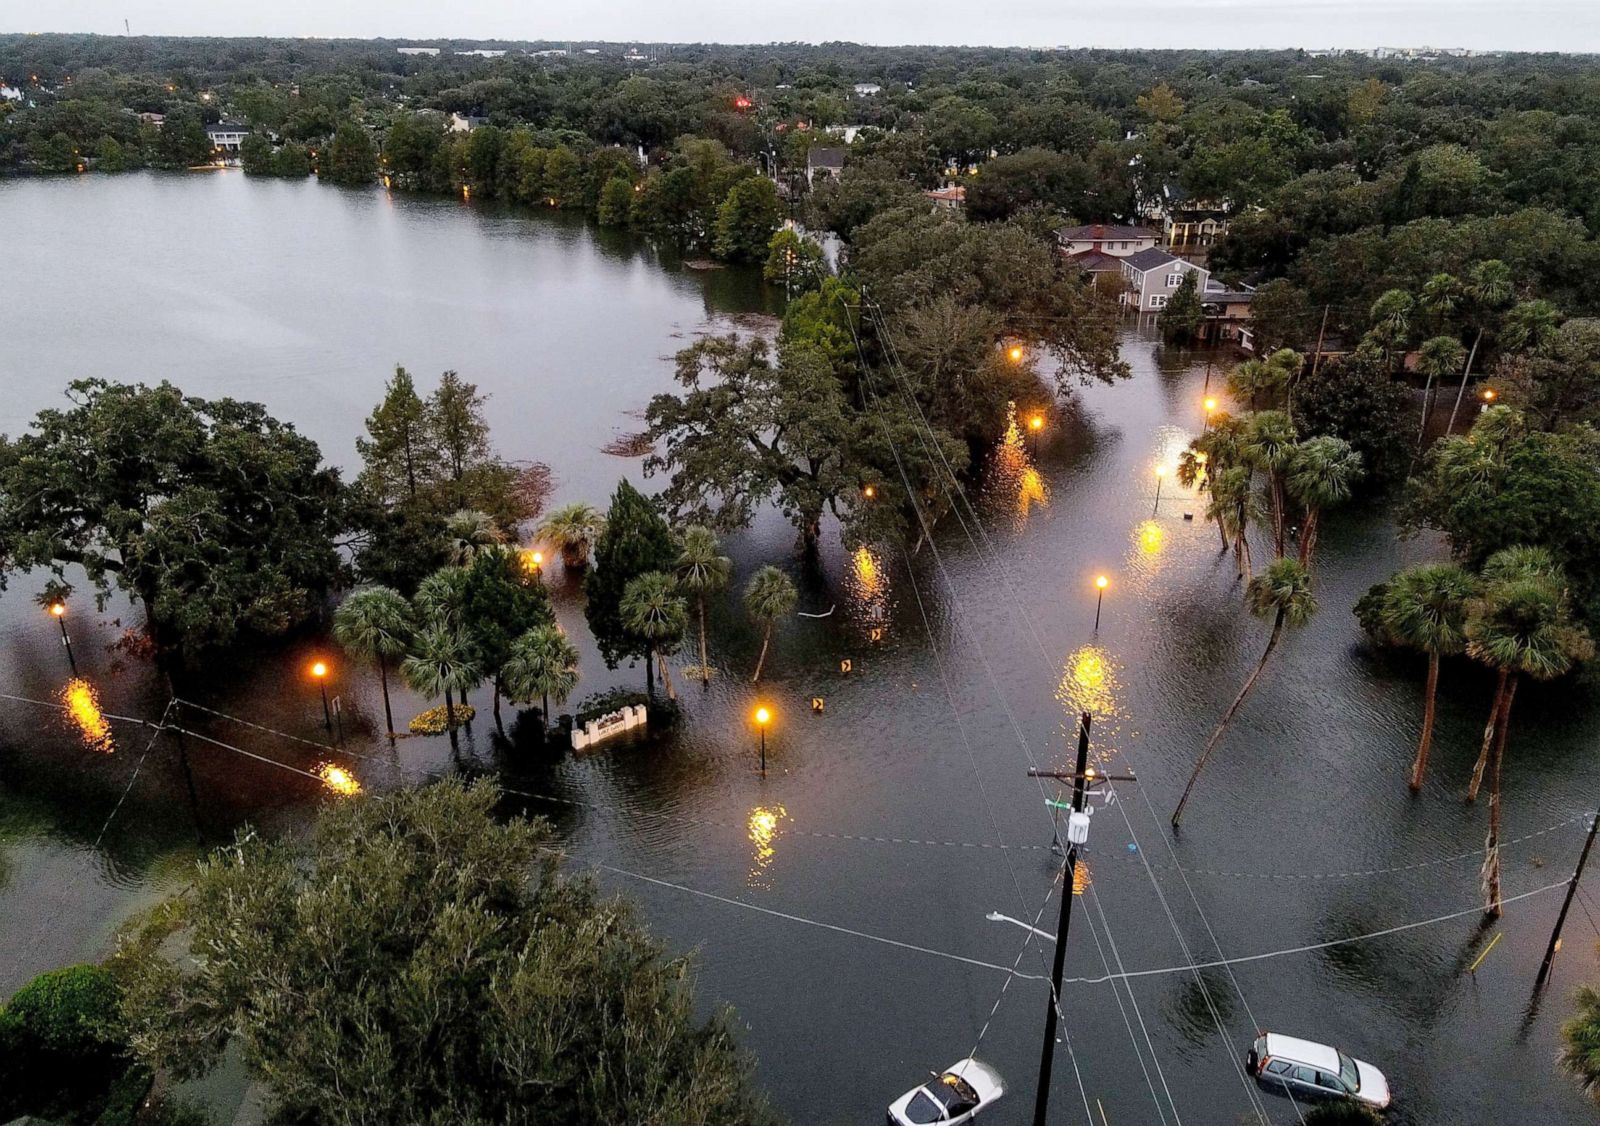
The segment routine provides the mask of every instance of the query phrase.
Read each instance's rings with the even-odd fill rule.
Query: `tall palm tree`
[[[1473,267],[1463,293],[1470,313],[1470,322],[1476,329],[1447,427],[1446,434],[1452,433],[1476,357],[1485,334],[1514,296],[1513,282],[1510,268],[1501,260],[1485,260]]]
[[[1286,627],[1297,628],[1307,623],[1315,613],[1317,607],[1306,568],[1296,560],[1280,558],[1271,563],[1262,574],[1250,579],[1246,602],[1254,616],[1273,618],[1273,627],[1262,656],[1202,750],[1171,820],[1174,831],[1180,827],[1183,812],[1197,779],[1239,708],[1252,690]]]
[[[603,515],[595,508],[587,503],[578,502],[565,505],[553,511],[538,526],[535,533],[539,540],[560,551],[565,568],[576,569],[588,566],[590,549],[601,533],[604,523]]]
[[[776,567],[768,565],[754,573],[746,586],[744,594],[745,607],[751,618],[763,627],[763,644],[752,681],[759,681],[770,643],[773,627],[780,620],[793,612],[798,600],[798,594],[791,579]]]
[[[388,587],[377,586],[356,590],[334,611],[333,626],[335,639],[346,651],[359,658],[375,663],[379,672],[385,712],[387,733],[392,740],[395,734],[387,677],[388,663],[404,656],[408,648],[412,633],[409,605],[401,594]]]
[[[421,582],[412,600],[416,620],[423,625],[442,624],[458,627],[464,624],[465,604],[469,573],[465,567],[452,566],[442,568],[430,575]]]
[[[1576,662],[1592,656],[1595,648],[1586,632],[1572,621],[1563,573],[1543,548],[1509,548],[1491,557],[1484,569],[1486,584],[1483,596],[1474,600],[1466,629],[1468,654],[1498,670],[1492,756],[1490,762],[1490,823],[1483,874],[1486,915],[1496,918],[1501,912],[1499,845],[1503,767],[1512,707],[1519,679],[1524,675],[1543,680],[1563,676]]]
[[[1370,313],[1372,323],[1369,334],[1383,350],[1386,366],[1393,367],[1393,355],[1398,351],[1403,355],[1411,334],[1412,319],[1416,309],[1416,301],[1410,293],[1401,289],[1391,289],[1380,295],[1371,306]]]
[[[1361,455],[1344,439],[1330,436],[1317,436],[1298,443],[1291,452],[1285,470],[1286,490],[1305,512],[1300,533],[1299,562],[1309,570],[1319,531],[1321,514],[1327,508],[1347,501],[1364,472]]]
[[[551,717],[550,696],[555,696],[558,703],[565,701],[576,687],[579,679],[579,652],[556,625],[543,625],[524,633],[513,642],[508,659],[502,674],[508,698],[515,703],[530,703],[536,698],[541,699],[543,727],[548,732]]]
[[[461,509],[452,513],[446,520],[445,530],[447,559],[451,565],[461,567],[467,566],[484,550],[502,544],[506,538],[488,514],[477,510]]]
[[[646,641],[647,692],[653,697],[654,684],[651,668],[651,660],[658,660],[664,685],[669,697],[675,700],[675,694],[666,657],[683,635],[687,627],[687,607],[673,577],[663,572],[653,571],[638,576],[627,583],[620,604],[621,619],[625,630]]]
[[[1205,432],[1191,440],[1179,456],[1176,471],[1177,480],[1184,488],[1197,488],[1200,492],[1211,493],[1213,484],[1220,475],[1240,462],[1244,422],[1225,412],[1214,416]],[[1221,540],[1221,551],[1225,554],[1231,544],[1224,523],[1211,511],[1216,505],[1214,496],[1206,517],[1217,523]]]
[[[481,680],[482,674],[476,662],[472,646],[461,630],[440,621],[427,626],[414,636],[410,652],[401,664],[402,675],[414,690],[429,698],[444,696],[447,727],[453,743],[455,739],[455,714],[454,695],[459,693],[464,701],[467,691]]]
[[[1275,557],[1282,558],[1285,553],[1285,528],[1286,514],[1285,473],[1296,446],[1296,430],[1284,411],[1259,411],[1247,420],[1242,453],[1244,462],[1265,473],[1273,523]]]
[[[1426,771],[1434,729],[1437,689],[1442,656],[1462,653],[1466,644],[1467,601],[1476,595],[1477,585],[1472,575],[1455,564],[1421,564],[1397,573],[1390,582],[1380,611],[1383,627],[1397,642],[1428,654],[1428,667],[1422,728],[1408,783],[1413,794],[1420,791]]]
[[[1442,335],[1430,338],[1421,345],[1416,368],[1426,377],[1417,448],[1420,453],[1424,439],[1436,385],[1446,376],[1460,369],[1465,360],[1466,351],[1458,340],[1452,336]]]
[[[1463,302],[1464,296],[1460,281],[1453,275],[1447,272],[1439,272],[1430,277],[1421,290],[1417,306],[1438,328],[1443,329],[1452,324]]]
[[[1235,554],[1238,578],[1248,581],[1254,574],[1247,531],[1257,507],[1250,468],[1236,464],[1211,478],[1210,497],[1205,517],[1217,523],[1222,535],[1225,552],[1231,540]]]
[[[1505,349],[1514,352],[1536,355],[1544,354],[1556,339],[1563,319],[1562,312],[1551,302],[1541,298],[1518,303],[1507,313],[1500,331],[1500,341]]]
[[[702,525],[690,525],[683,534],[680,553],[676,563],[678,581],[681,588],[695,597],[698,613],[700,669],[703,685],[708,686],[710,673],[707,652],[705,603],[708,594],[724,589],[730,580],[732,565],[729,558],[720,554],[720,546],[714,532]]]

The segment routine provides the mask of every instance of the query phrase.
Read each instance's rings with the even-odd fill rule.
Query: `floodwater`
[[[1594,901],[1577,900],[1552,987],[1530,1013],[1531,987],[1560,893],[1600,783],[1593,695],[1571,683],[1520,689],[1506,777],[1505,884],[1506,918],[1484,931],[1475,912],[1486,808],[1462,803],[1491,679],[1463,660],[1445,666],[1431,779],[1418,800],[1403,785],[1420,715],[1421,661],[1366,648],[1349,608],[1372,582],[1439,551],[1428,539],[1403,541],[1378,510],[1332,514],[1318,547],[1316,619],[1285,639],[1201,781],[1177,839],[1165,824],[1195,755],[1267,640],[1190,494],[1154,474],[1198,428],[1209,356],[1164,350],[1132,326],[1123,341],[1133,380],[1081,391],[1040,433],[998,450],[973,496],[921,552],[825,550],[821,574],[803,571],[787,524],[769,515],[728,543],[740,581],[766,561],[792,569],[807,613],[781,628],[761,684],[748,681],[760,642],[731,595],[711,604],[712,685],[679,682],[688,717],[676,735],[558,756],[495,738],[485,713],[454,758],[445,738],[382,741],[376,677],[335,664],[348,746],[327,748],[319,697],[297,672],[321,646],[308,637],[207,672],[186,690],[185,727],[304,772],[336,762],[375,791],[458,771],[497,778],[511,807],[551,816],[580,867],[629,897],[672,950],[697,950],[701,1001],[734,1005],[771,1097],[795,1123],[877,1122],[892,1097],[975,1049],[1012,1088],[992,1122],[1029,1120],[1046,998],[1042,975],[1051,952],[996,912],[1056,930],[1051,814],[1028,768],[1068,769],[1076,715],[1090,710],[1096,765],[1139,778],[1098,803],[1073,908],[1051,1121],[1235,1125],[1259,1106],[1273,1123],[1298,1123],[1296,1107],[1245,1082],[1236,1064],[1258,1027],[1329,1041],[1389,1073],[1398,1123],[1589,1122],[1594,1110],[1553,1064],[1572,987],[1596,975]],[[637,464],[601,452],[671,380],[667,356],[696,330],[754,325],[775,299],[748,273],[696,271],[566,218],[222,175],[0,182],[0,221],[14,278],[0,349],[0,431],[16,432],[74,376],[174,381],[195,394],[248,396],[301,427],[340,465],[396,361],[426,381],[449,366],[486,389],[501,452],[552,464],[561,499],[602,500]],[[17,578],[0,601],[0,692],[64,707],[0,699],[0,992],[51,966],[103,955],[119,921],[182,883],[198,849],[245,823],[292,832],[331,794],[313,778],[191,738],[193,802],[173,744],[119,718],[158,716],[168,701],[139,663],[110,651],[128,608],[75,601],[69,627],[83,684],[72,683],[55,625],[31,602],[34,578]],[[577,584],[556,567],[549,576],[562,622],[586,643]],[[581,693],[643,680],[641,669],[606,670],[586,644]],[[759,701],[775,711],[763,779],[748,714]],[[1108,577],[1098,632],[1093,577]],[[399,691],[397,716],[428,706]],[[1284,951],[1228,967],[1189,966]]]

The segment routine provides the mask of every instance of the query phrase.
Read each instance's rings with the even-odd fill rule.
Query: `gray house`
[[[806,174],[808,187],[815,187],[818,178],[837,179],[842,175],[845,156],[844,148],[813,146],[807,154]]]
[[[1122,275],[1127,288],[1124,303],[1141,313],[1158,312],[1166,306],[1171,296],[1181,285],[1185,273],[1194,271],[1197,290],[1203,290],[1209,278],[1208,271],[1162,250],[1151,248],[1121,258]]]

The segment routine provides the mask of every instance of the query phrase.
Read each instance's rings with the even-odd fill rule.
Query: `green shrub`
[[[119,1012],[119,989],[111,974],[100,966],[80,965],[42,974],[20,989],[0,1013],[0,1122],[27,1113],[75,1123],[94,1121],[114,1083],[123,1076],[129,1064]]]

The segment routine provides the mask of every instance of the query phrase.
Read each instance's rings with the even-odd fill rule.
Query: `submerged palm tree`
[[[1478,588],[1473,576],[1456,564],[1424,564],[1401,571],[1389,582],[1380,611],[1383,627],[1397,642],[1427,654],[1428,664],[1422,728],[1408,783],[1413,794],[1420,791],[1426,771],[1434,729],[1437,689],[1442,656],[1461,653],[1466,647],[1467,604]]]
[[[683,534],[680,554],[676,563],[678,582],[681,588],[695,597],[698,613],[700,672],[703,685],[709,685],[710,671],[707,654],[705,601],[707,595],[725,588],[729,582],[732,566],[729,558],[720,554],[720,546],[714,533],[703,525],[690,525]]]
[[[477,510],[459,509],[447,517],[445,529],[447,559],[451,565],[461,567],[467,566],[483,551],[503,543],[506,537],[488,514]]]
[[[647,572],[627,582],[620,605],[621,619],[625,630],[646,641],[647,692],[653,697],[654,685],[650,662],[658,660],[664,685],[669,697],[675,699],[675,693],[666,656],[682,638],[687,626],[687,607],[672,576],[662,572]]]
[[[1573,1001],[1577,1008],[1577,1014],[1562,1027],[1562,1048],[1559,1058],[1560,1067],[1580,1081],[1582,1090],[1592,1098],[1600,1101],[1600,992],[1588,986],[1581,986],[1573,993]]]
[[[1501,913],[1500,867],[1498,850],[1501,815],[1501,782],[1512,707],[1521,675],[1543,680],[1562,676],[1577,662],[1593,655],[1594,647],[1587,633],[1572,621],[1563,572],[1543,548],[1515,547],[1498,552],[1484,565],[1485,593],[1473,601],[1466,629],[1468,654],[1498,670],[1497,690],[1486,740],[1494,745],[1488,765],[1490,777],[1490,824],[1483,875],[1486,914],[1494,918]],[[1481,754],[1469,796],[1474,798],[1485,767]]]
[[[1316,543],[1323,510],[1348,500],[1355,485],[1364,473],[1361,456],[1345,439],[1329,436],[1317,436],[1298,443],[1290,452],[1285,469],[1286,490],[1303,508],[1305,516],[1300,532],[1299,562],[1309,570]]]
[[[513,642],[502,675],[508,697],[515,703],[530,703],[536,698],[541,699],[543,727],[548,731],[550,720],[550,699],[553,695],[558,703],[565,701],[577,686],[579,654],[576,648],[555,625],[543,625],[524,633]]]
[[[568,504],[555,510],[538,525],[535,534],[539,540],[560,551],[565,566],[570,569],[577,569],[588,565],[590,548],[603,530],[604,519],[601,513],[589,504],[579,502]]]
[[[460,630],[444,623],[436,622],[425,628],[414,637],[410,652],[401,665],[402,676],[414,690],[429,698],[444,696],[447,727],[453,742],[455,738],[454,694],[459,693],[464,702],[467,691],[482,679],[471,644]]]
[[[1226,413],[1215,415],[1205,432],[1193,439],[1179,455],[1176,476],[1180,484],[1186,488],[1195,488],[1204,493],[1214,493],[1206,516],[1218,524],[1223,554],[1230,546],[1229,534],[1223,523],[1211,509],[1218,508],[1213,487],[1220,475],[1239,464],[1241,460],[1243,422]]]
[[[793,612],[798,600],[798,594],[790,578],[777,568],[769,565],[763,567],[752,576],[745,589],[744,600],[747,611],[754,620],[763,627],[763,642],[752,681],[759,681],[770,643],[773,627],[780,620]]]
[[[1253,573],[1248,535],[1248,529],[1257,507],[1252,481],[1252,471],[1244,466],[1233,466],[1213,477],[1209,491],[1211,498],[1206,511],[1207,518],[1216,522],[1221,530],[1225,552],[1230,541],[1235,553],[1238,577],[1242,580],[1249,580]]]
[[[1287,415],[1280,411],[1260,411],[1247,420],[1241,453],[1244,462],[1265,474],[1274,532],[1274,554],[1277,559],[1285,555],[1285,528],[1286,516],[1285,473],[1296,446],[1296,430]]]
[[[1252,690],[1275,648],[1285,627],[1298,628],[1310,620],[1317,608],[1308,573],[1304,566],[1292,559],[1276,559],[1261,575],[1251,579],[1247,593],[1247,605],[1256,617],[1273,617],[1273,626],[1265,649],[1255,667],[1202,750],[1171,820],[1174,831],[1180,827],[1183,812],[1197,779],[1239,708]]]
[[[392,739],[395,735],[387,677],[389,663],[406,655],[412,633],[410,607],[402,595],[388,587],[376,586],[355,591],[336,609],[333,620],[334,637],[346,651],[357,657],[375,663],[379,672],[385,712],[387,734]]]

